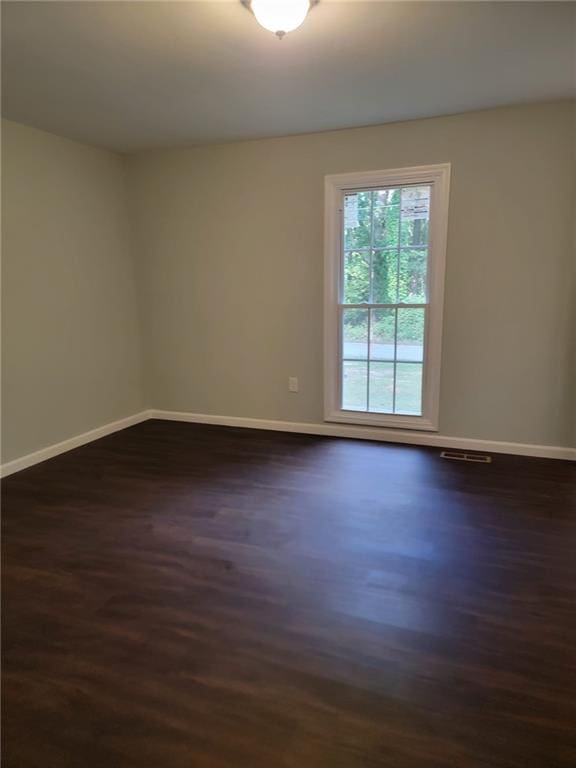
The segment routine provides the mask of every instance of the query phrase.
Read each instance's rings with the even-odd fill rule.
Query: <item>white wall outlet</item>
[[[298,393],[299,391],[299,385],[298,378],[296,377],[289,377],[288,382],[288,386],[289,392],[294,393]]]

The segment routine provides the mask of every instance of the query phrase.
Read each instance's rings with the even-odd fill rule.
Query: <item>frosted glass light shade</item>
[[[310,7],[310,0],[252,0],[251,4],[251,8],[258,22],[266,29],[280,36],[295,29],[300,26],[306,17]]]

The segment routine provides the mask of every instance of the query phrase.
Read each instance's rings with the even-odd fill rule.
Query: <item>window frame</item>
[[[442,331],[450,175],[451,167],[449,163],[377,171],[346,173],[325,176],[325,255],[324,337],[324,421],[404,429],[438,431],[439,416]],[[427,280],[428,286],[426,320],[424,338],[422,400],[422,415],[386,414],[347,410],[341,408],[342,368],[342,349],[340,313],[343,285],[343,200],[346,193],[379,188],[420,184],[431,185]]]

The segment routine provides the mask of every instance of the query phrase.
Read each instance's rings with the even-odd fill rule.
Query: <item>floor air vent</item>
[[[452,460],[473,462],[480,463],[492,463],[492,457],[484,454],[473,454],[457,451],[442,451],[440,455],[443,458]]]

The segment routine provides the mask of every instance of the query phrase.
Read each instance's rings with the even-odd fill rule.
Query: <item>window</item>
[[[450,165],[446,164],[386,171],[326,176],[325,414],[325,420],[411,429],[438,429],[438,413],[444,274]]]

